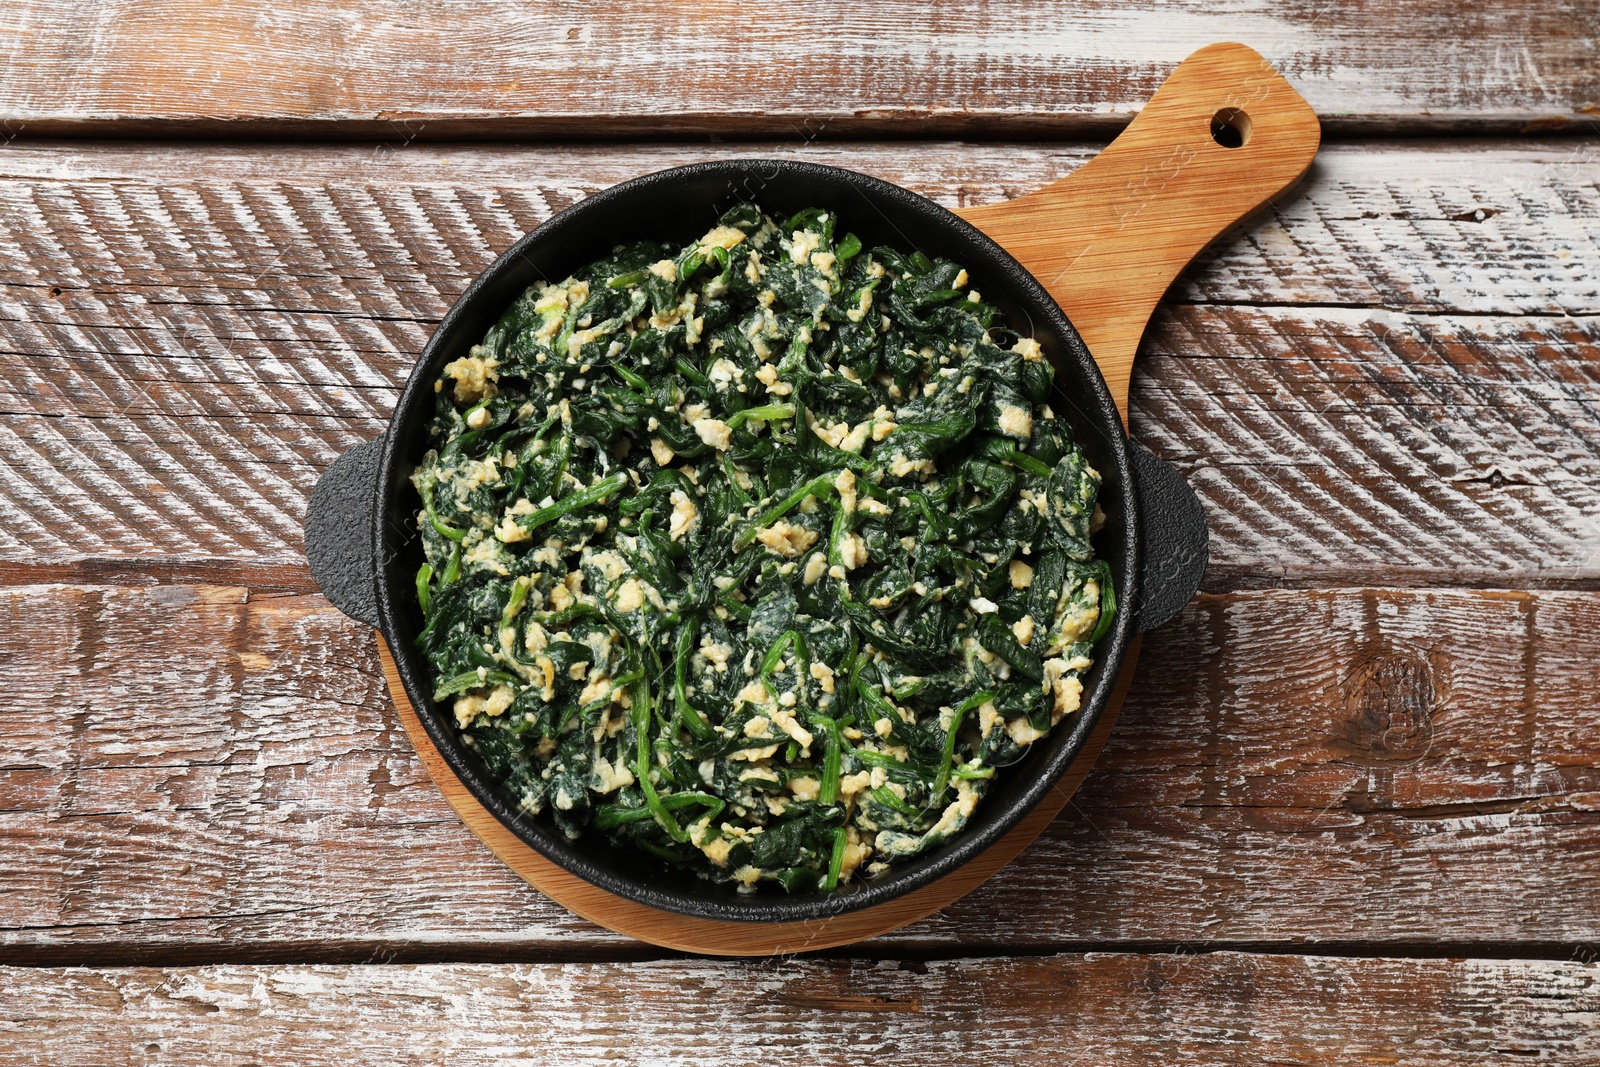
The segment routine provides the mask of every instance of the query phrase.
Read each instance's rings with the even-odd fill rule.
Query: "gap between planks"
[[[1115,113],[1052,115],[968,112],[952,115],[924,113],[847,114],[813,113],[711,116],[684,114],[620,120],[608,115],[562,115],[534,121],[489,117],[416,115],[396,122],[386,119],[168,119],[88,118],[0,119],[0,147],[45,143],[148,141],[209,148],[270,142],[308,146],[339,145],[394,151],[415,145],[528,146],[720,145],[732,141],[790,147],[800,144],[848,145],[863,143],[961,143],[998,144],[1022,142],[1103,146],[1116,138],[1137,116],[1137,107]],[[1508,143],[1535,140],[1553,144],[1600,135],[1600,121],[1587,114],[1509,112],[1402,116],[1319,114],[1324,144],[1352,145],[1459,140]]]
[[[1246,955],[1255,957],[1417,960],[1463,960],[1589,964],[1600,961],[1600,941],[1335,941],[1064,941],[1054,940],[951,943],[934,939],[872,940],[819,951],[746,958],[706,957],[621,938],[562,947],[462,941],[442,945],[380,941],[320,945],[304,941],[207,944],[190,947],[119,943],[8,947],[0,950],[0,967],[43,969],[62,967],[145,967],[184,968],[235,965],[278,966],[302,964],[345,966],[608,964],[700,959],[736,965],[771,960],[884,960],[931,963],[970,961],[1000,957],[1037,958],[1064,954],[1186,958],[1222,955]]]

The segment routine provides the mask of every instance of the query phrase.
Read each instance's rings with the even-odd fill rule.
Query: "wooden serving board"
[[[1241,44],[1216,44],[1198,51],[1180,64],[1127,129],[1097,157],[1063,180],[1012,201],[959,212],[1005,247],[1042,282],[1082,335],[1107,382],[1126,425],[1129,381],[1138,344],[1155,306],[1180,271],[1211,241],[1299,180],[1319,148],[1320,126],[1312,109],[1257,52]],[[617,932],[670,949],[726,956],[783,954],[834,947],[886,933],[940,910],[980,885],[1029,845],[1060,812],[1094,765],[1116,721],[1137,665],[1140,640],[1131,641],[1109,701],[1083,750],[1053,791],[1007,836],[961,868],[924,888],[872,908],[800,923],[749,923],[697,919],[655,909],[606,892],[560,868],[524,843],[478,803],[441,757],[408,700],[392,655],[381,637],[378,641],[388,687],[409,737],[436,785],[470,830],[518,875],[572,912]]]

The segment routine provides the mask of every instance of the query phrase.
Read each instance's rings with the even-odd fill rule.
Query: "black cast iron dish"
[[[999,245],[953,213],[901,187],[849,170],[793,161],[737,160],[706,163],[659,172],[614,186],[562,212],[520,240],[472,283],[443,320],[412,372],[384,436],[349,450],[322,476],[311,497],[305,543],[313,574],[331,601],[349,616],[380,628],[395,658],[408,696],[437,749],[474,796],[509,829],[544,857],[609,892],[655,908],[705,919],[771,922],[802,921],[878,905],[946,875],[1002,838],[1048,792],[1078,755],[1108,700],[1131,638],[1171,618],[1193,596],[1206,562],[1207,534],[1201,505],[1179,473],[1125,436],[1113,398],[1077,331],[1038,282]],[[415,519],[420,503],[408,478],[425,450],[424,426],[433,405],[433,382],[445,364],[465,355],[517,296],[536,281],[556,281],[619,243],[646,237],[688,242],[706,231],[728,205],[750,199],[778,217],[811,205],[842,213],[866,246],[884,244],[960,261],[1009,324],[1032,334],[1058,368],[1053,404],[1104,478],[1099,501],[1108,519],[1096,539],[1096,553],[1111,566],[1119,605],[1112,631],[1097,647],[1080,709],[996,781],[964,832],[951,841],[884,873],[826,894],[738,893],[613,846],[598,832],[572,843],[537,818],[520,814],[471,751],[459,744],[449,710],[433,701],[427,671],[412,647],[423,621],[412,580],[422,559]]]

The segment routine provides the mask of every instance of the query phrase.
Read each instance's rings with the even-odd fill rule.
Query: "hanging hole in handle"
[[[1213,116],[1211,122],[1211,137],[1221,147],[1232,149],[1241,147],[1249,142],[1252,126],[1251,121],[1247,113],[1240,109],[1231,107],[1218,110]]]

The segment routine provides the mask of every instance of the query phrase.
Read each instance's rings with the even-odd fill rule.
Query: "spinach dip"
[[[468,354],[442,370],[426,456],[414,476],[426,562],[415,577],[435,698],[453,710],[460,736],[526,811],[551,820],[569,839],[595,832],[716,881],[826,891],[924,851],[963,830],[996,773],[1079,708],[1083,675],[1115,609],[1108,566],[1091,552],[1099,478],[1048,403],[1053,371],[1036,341],[1007,329],[958,264],[863,244],[821,209],[777,221],[746,203],[687,248],[646,242],[620,247],[560,283],[531,287]]]

